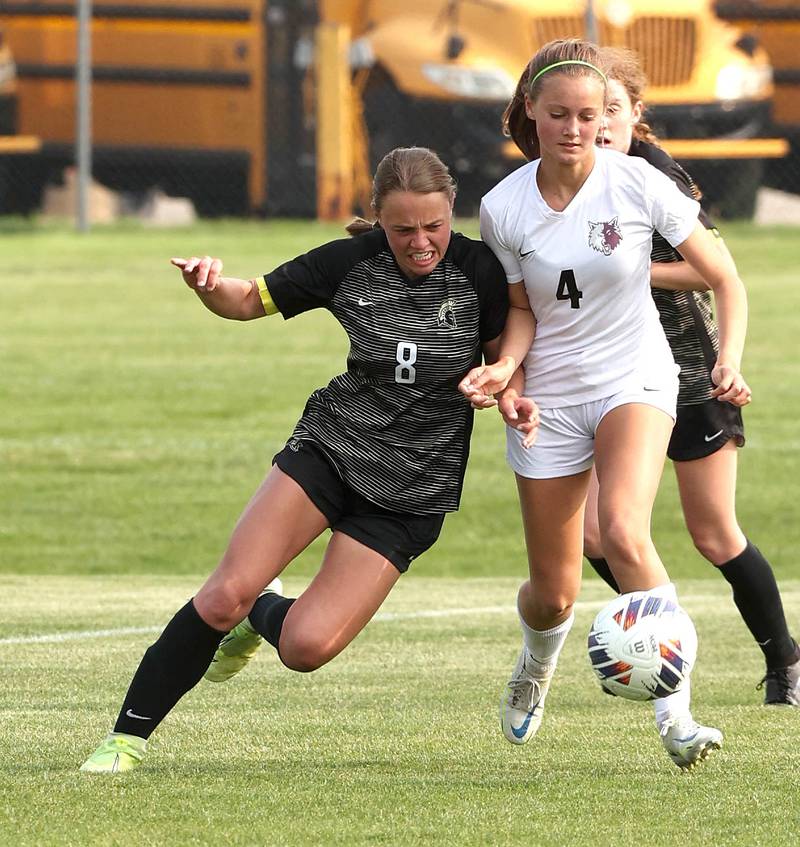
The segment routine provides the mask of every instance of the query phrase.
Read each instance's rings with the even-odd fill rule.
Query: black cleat
[[[767,670],[766,674],[757,686],[757,689],[765,688],[764,705],[779,705],[800,706],[800,658],[792,664],[786,667]]]

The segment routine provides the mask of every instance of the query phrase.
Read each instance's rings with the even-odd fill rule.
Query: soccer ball
[[[680,689],[688,677],[696,659],[697,637],[693,623],[687,613],[673,600],[651,591],[638,591],[618,596],[598,613],[588,634],[588,650],[590,662],[605,692],[631,700],[649,700],[669,695]]]

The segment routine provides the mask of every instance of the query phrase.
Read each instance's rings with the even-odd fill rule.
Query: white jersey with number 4
[[[642,373],[643,388],[659,388],[675,378],[677,371],[650,292],[650,253],[655,229],[674,247],[686,240],[698,222],[699,204],[681,193],[669,178],[641,159],[598,148],[594,169],[564,211],[554,211],[543,199],[535,181],[540,159],[526,164],[504,179],[482,199],[481,212],[481,236],[501,261],[510,284],[523,281],[537,324],[535,340],[525,360],[526,395],[534,398],[541,408],[557,408],[591,402],[611,395],[628,386],[636,373]]]

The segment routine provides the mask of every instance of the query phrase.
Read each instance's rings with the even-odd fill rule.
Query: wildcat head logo
[[[614,217],[612,220],[605,222],[595,222],[589,221],[589,235],[588,242],[590,247],[596,251],[609,256],[618,245],[622,239],[621,231],[618,222],[618,217]]]
[[[440,306],[437,317],[437,325],[441,327],[457,328],[457,323],[454,309],[457,301],[451,298],[444,301]]]

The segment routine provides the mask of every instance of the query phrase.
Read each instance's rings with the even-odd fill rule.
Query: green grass
[[[169,256],[203,251],[223,256],[228,273],[251,276],[342,232],[340,226],[287,222],[209,223],[188,230],[152,231],[130,224],[79,236],[63,226],[27,227],[12,220],[0,225],[5,273],[0,289],[0,451],[6,494],[0,522],[0,573],[199,573],[215,566],[234,521],[292,428],[309,393],[345,367],[345,335],[327,313],[316,312],[285,322],[279,317],[242,324],[221,320],[202,308],[167,262]],[[727,235],[750,291],[752,320],[745,370],[756,399],[747,411],[748,447],[741,454],[739,509],[742,525],[771,559],[779,576],[791,576],[800,539],[800,525],[786,516],[786,504],[799,500],[798,436],[800,363],[794,351],[800,292],[795,280],[796,229],[730,227]],[[498,416],[479,414],[461,513],[448,518],[437,552],[415,566],[427,575],[519,575],[524,556],[514,485],[503,459],[504,439]],[[697,574],[703,566],[683,530],[672,475],[668,469],[655,517],[654,535],[674,576]],[[316,568],[320,549],[314,546],[296,565],[305,574]]]
[[[601,696],[588,670],[582,642],[594,607],[608,593],[589,580],[574,633],[567,645],[541,736],[521,750],[505,743],[496,724],[496,698],[515,657],[519,636],[511,604],[526,568],[514,483],[504,463],[501,424],[494,412],[478,415],[462,510],[447,519],[441,542],[402,579],[384,612],[501,607],[501,611],[375,621],[345,655],[312,676],[287,673],[266,650],[254,669],[226,686],[198,685],[155,735],[146,765],[128,779],[96,780],[77,773],[77,767],[108,729],[151,632],[28,643],[7,641],[38,635],[136,627],[156,631],[218,561],[236,517],[287,436],[309,393],[343,368],[346,346],[343,331],[324,313],[235,324],[206,313],[167,263],[169,256],[203,251],[224,257],[228,273],[249,277],[342,232],[340,227],[294,222],[205,223],[187,230],[151,231],[129,223],[81,236],[61,226],[0,219],[4,279],[0,283],[0,563],[2,678],[0,702],[0,845],[204,844],[599,844],[773,845],[792,842],[799,823],[795,793],[800,731],[794,711],[763,709],[753,688],[761,674],[759,656],[729,599],[729,590],[690,547],[668,468],[654,517],[654,536],[701,634],[701,660],[694,678],[696,714],[726,731],[726,748],[698,774],[683,777],[660,750],[649,709]],[[748,447],[741,452],[739,515],[744,529],[769,557],[781,582],[791,626],[798,631],[800,592],[796,568],[800,400],[798,396],[796,230],[730,225],[725,234],[750,291],[751,323],[745,372],[756,397],[747,412]],[[286,571],[290,590],[300,591],[320,560],[321,540]]]
[[[684,775],[667,759],[654,728],[651,707],[605,697],[592,679],[583,644],[590,619],[609,592],[594,580],[585,587],[574,631],[565,648],[541,733],[525,747],[513,747],[502,738],[497,721],[498,695],[514,662],[519,636],[512,601],[516,578],[410,578],[401,582],[381,613],[350,649],[328,666],[310,676],[288,673],[266,647],[241,676],[221,686],[203,682],[189,694],[154,736],[144,765],[130,776],[112,778],[81,775],[76,769],[108,729],[137,660],[153,636],[146,633],[92,638],[85,635],[63,643],[4,644],[4,684],[0,693],[0,842],[15,845],[233,845],[490,844],[533,843],[551,845],[773,845],[791,843],[798,822],[794,788],[800,761],[800,726],[793,710],[761,707],[754,685],[761,673],[757,654],[721,584],[703,579],[683,583],[683,600],[698,625],[702,659],[693,678],[696,716],[724,729],[726,746],[694,774]],[[197,583],[189,577],[24,577],[0,577],[4,600],[4,634],[76,633],[121,627],[148,627],[164,620]],[[795,619],[800,611],[800,581],[786,583],[785,600]],[[402,615],[450,609],[451,616],[407,618]],[[289,580],[288,590],[302,589],[303,580]]]

